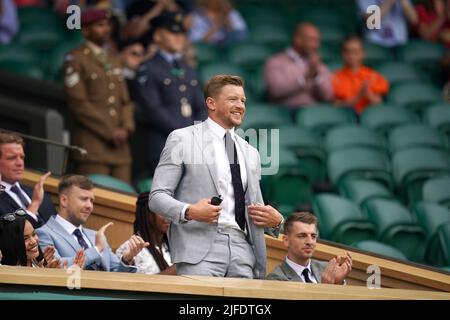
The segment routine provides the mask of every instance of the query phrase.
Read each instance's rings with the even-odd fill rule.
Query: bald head
[[[320,33],[319,29],[310,23],[301,23],[296,26],[294,34],[292,45],[295,50],[302,55],[309,56],[313,53],[317,52],[320,46]]]

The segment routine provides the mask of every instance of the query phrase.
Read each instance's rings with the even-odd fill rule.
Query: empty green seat
[[[357,178],[349,178],[343,180],[339,185],[339,194],[351,200],[358,205],[361,206],[368,200],[374,198],[393,198],[391,191],[382,184],[376,181]]]
[[[435,234],[430,241],[426,254],[426,261],[436,266],[450,266],[450,222],[441,225],[437,230]]]
[[[408,259],[407,258],[401,251],[394,247],[378,241],[370,240],[365,240],[359,242],[355,244],[353,244],[353,247],[366,251],[377,254],[392,258],[399,260],[402,260],[407,261]]]
[[[313,209],[315,214],[318,218],[318,224],[320,236],[325,239],[349,245],[362,240],[375,239],[376,235],[376,229],[373,223],[369,221],[360,211],[356,204],[347,199],[331,194],[322,193],[313,197]]]
[[[111,189],[112,189],[123,192],[132,193],[136,193],[133,187],[127,183],[123,181],[113,177],[105,175],[99,174],[90,174],[88,176],[94,184]]]
[[[438,131],[430,126],[418,124],[412,124],[408,125],[400,126],[391,131],[389,135],[389,148],[392,153],[405,149],[413,147],[423,147],[439,149],[445,150],[448,146],[447,147],[447,142],[442,134]]]
[[[401,48],[400,56],[399,60],[408,63],[415,65],[419,65],[424,66],[431,64],[438,63],[439,59],[443,56],[445,52],[445,48],[440,44],[422,40],[410,40],[405,46]]]
[[[206,43],[202,43],[201,42],[197,43],[194,43],[193,45],[195,52],[196,57],[198,64],[202,65],[213,62],[220,59],[223,55],[218,49],[216,45]]]
[[[437,104],[433,104],[428,107],[425,111],[423,115],[423,119],[424,123],[428,124],[433,127],[446,134],[447,138],[450,138],[450,104],[439,103]]]
[[[412,148],[401,150],[395,153],[392,158],[393,175],[396,183],[404,200],[411,204],[422,199],[422,190],[425,180],[438,175],[443,175],[450,174],[450,166],[448,156],[448,154],[440,150],[425,148],[414,147]]]
[[[52,27],[46,27],[42,25],[34,25],[27,29],[21,29],[21,30],[17,37],[17,42],[23,45],[31,46],[39,50],[48,51],[59,43],[65,41],[65,36],[63,30],[64,25],[60,29],[56,29]]]
[[[324,104],[320,104],[312,106],[299,109],[296,115],[296,124],[300,127],[305,128],[314,132],[320,136],[325,136],[328,130],[332,128],[340,125],[354,123],[355,121],[355,117],[353,111],[346,108],[340,108]]]
[[[4,60],[0,62],[0,70],[6,70],[16,74],[21,75],[39,80],[43,80],[45,76],[44,72],[37,64],[21,62],[13,60],[12,61]]]
[[[393,246],[402,251],[409,260],[418,261],[423,261],[425,246],[426,236],[423,228],[416,223],[408,209],[402,205],[398,200],[375,198],[365,202],[363,206],[363,211],[367,216],[377,227],[377,232],[378,240]]]
[[[367,127],[352,124],[348,125],[343,125],[336,128],[330,129],[327,133],[325,140],[325,147],[328,152],[331,152],[352,147],[363,147],[372,148],[377,150],[384,151],[384,146],[382,137],[375,131]]]
[[[392,54],[390,50],[388,48],[377,45],[369,42],[365,42],[364,44],[365,52],[366,56],[365,57],[364,63],[368,65],[369,66],[374,67],[382,63],[387,62],[392,60]]]
[[[423,200],[429,202],[443,205],[450,208],[450,176],[445,176],[441,177],[436,177],[428,180],[424,183],[423,188]]]
[[[227,74],[236,75],[245,78],[245,71],[241,68],[240,67],[230,63],[219,63],[221,62],[216,63],[212,62],[214,63],[209,63],[202,66],[201,65],[200,72],[200,77],[203,82],[204,83],[214,76],[218,74]]]
[[[152,178],[147,178],[138,182],[138,190],[140,193],[149,191],[151,190],[152,182]]]
[[[292,125],[290,126],[283,126],[279,128],[279,146],[293,151],[299,160],[300,166],[304,168],[308,175],[312,183],[323,181],[326,176],[326,154],[321,145],[318,137],[313,133],[307,130]]]
[[[275,52],[281,49],[289,44],[291,40],[290,32],[285,30],[285,28],[270,24],[266,23],[272,19],[270,19],[263,24],[256,26],[249,30],[249,37],[248,41],[254,43],[262,44],[270,46],[273,50]]]
[[[299,162],[294,153],[281,147],[279,153],[279,161],[278,172],[274,175],[268,175],[262,176],[262,183],[266,201],[268,201],[276,205],[287,205],[294,206],[311,202],[311,184],[308,176],[305,172],[305,169],[300,166]]]
[[[246,109],[245,117],[242,126],[245,130],[253,128],[254,129],[263,129],[278,128],[284,125],[288,125],[291,123],[291,119],[290,114],[288,110],[277,106],[265,104],[253,104],[252,106]]]
[[[15,44],[1,45],[0,48],[0,62],[6,61],[10,62],[11,61],[16,61],[19,63],[38,64],[40,59],[39,57],[39,53],[32,47],[14,43]]]
[[[272,51],[266,46],[262,44],[250,43],[238,43],[231,46],[228,51],[228,61],[246,69],[254,70],[257,66],[261,65],[272,55]]]
[[[390,82],[391,88],[395,85],[403,82],[420,81],[423,77],[421,73],[412,65],[406,63],[398,62],[386,62],[379,66],[377,71],[378,71]]]
[[[345,179],[355,177],[379,181],[389,189],[394,189],[390,172],[389,162],[386,154],[376,150],[367,148],[354,148],[356,147],[336,151],[330,154],[328,158],[328,162],[327,166],[330,179],[333,185],[337,187]]]
[[[434,103],[442,101],[442,95],[441,90],[430,84],[426,82],[411,82],[407,83],[400,84],[391,90],[388,95],[388,101],[399,106],[403,106],[420,115],[423,113],[428,106]]]
[[[391,130],[396,127],[405,124],[418,122],[418,116],[406,109],[402,108],[392,105],[384,105],[379,105],[370,107],[365,109],[362,114],[360,119],[362,125],[372,128],[386,137]]]
[[[450,221],[450,211],[447,207],[433,203],[430,203],[421,201],[415,204],[412,208],[412,212],[415,216],[418,224],[422,226],[426,233],[428,240],[432,238],[440,226]]]

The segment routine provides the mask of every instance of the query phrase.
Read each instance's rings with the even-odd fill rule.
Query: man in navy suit
[[[145,145],[143,149],[147,168],[151,177],[157,165],[167,137],[173,130],[193,125],[195,120],[200,121],[207,119],[201,86],[194,69],[187,64],[184,60],[183,54],[187,40],[182,22],[183,17],[181,13],[171,12],[165,12],[152,20],[153,40],[158,49],[156,54],[140,66],[136,78],[131,84],[130,92],[136,104],[136,120],[143,128]]]
[[[10,133],[0,132],[0,172],[2,179],[1,183],[4,187],[4,191],[0,195],[0,216],[13,212],[20,208],[26,209],[27,213],[27,218],[35,229],[44,224],[51,216],[56,214],[56,210],[52,203],[50,198],[44,191],[43,186],[45,181],[50,174],[49,172],[42,176],[33,188],[26,186],[20,184],[24,170],[24,162],[25,156],[23,139],[19,136]]]

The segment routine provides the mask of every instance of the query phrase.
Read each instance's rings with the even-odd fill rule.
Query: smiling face
[[[224,128],[229,129],[241,125],[245,114],[245,105],[246,99],[243,87],[229,84],[223,87],[212,97],[208,97],[206,101],[208,109],[208,116]]]
[[[3,181],[8,183],[13,184],[21,180],[24,170],[24,162],[25,156],[22,144],[14,143],[7,143],[2,145],[1,146],[0,167],[0,171]]]
[[[75,226],[77,227],[84,224],[86,222],[93,210],[94,194],[93,190],[88,190],[82,189],[77,186],[73,186],[61,193],[59,201],[60,201],[60,215]]]
[[[34,228],[33,227],[30,222],[26,221],[24,227],[24,239],[26,252],[26,256],[28,261],[31,261],[35,259],[39,256],[39,239]]]
[[[312,257],[316,246],[317,238],[317,229],[315,224],[309,224],[297,221],[292,224],[291,229],[287,234],[283,236],[283,244],[287,247],[288,251],[288,258],[292,261],[298,264],[305,266],[309,263],[309,259]]]

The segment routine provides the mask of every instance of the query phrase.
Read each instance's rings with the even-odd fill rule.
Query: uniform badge
[[[192,116],[192,109],[191,105],[187,102],[182,102],[181,107],[181,113],[183,117],[188,118]]]
[[[66,86],[70,88],[76,85],[80,80],[80,78],[79,73],[75,72],[74,73],[66,76],[64,80]]]

